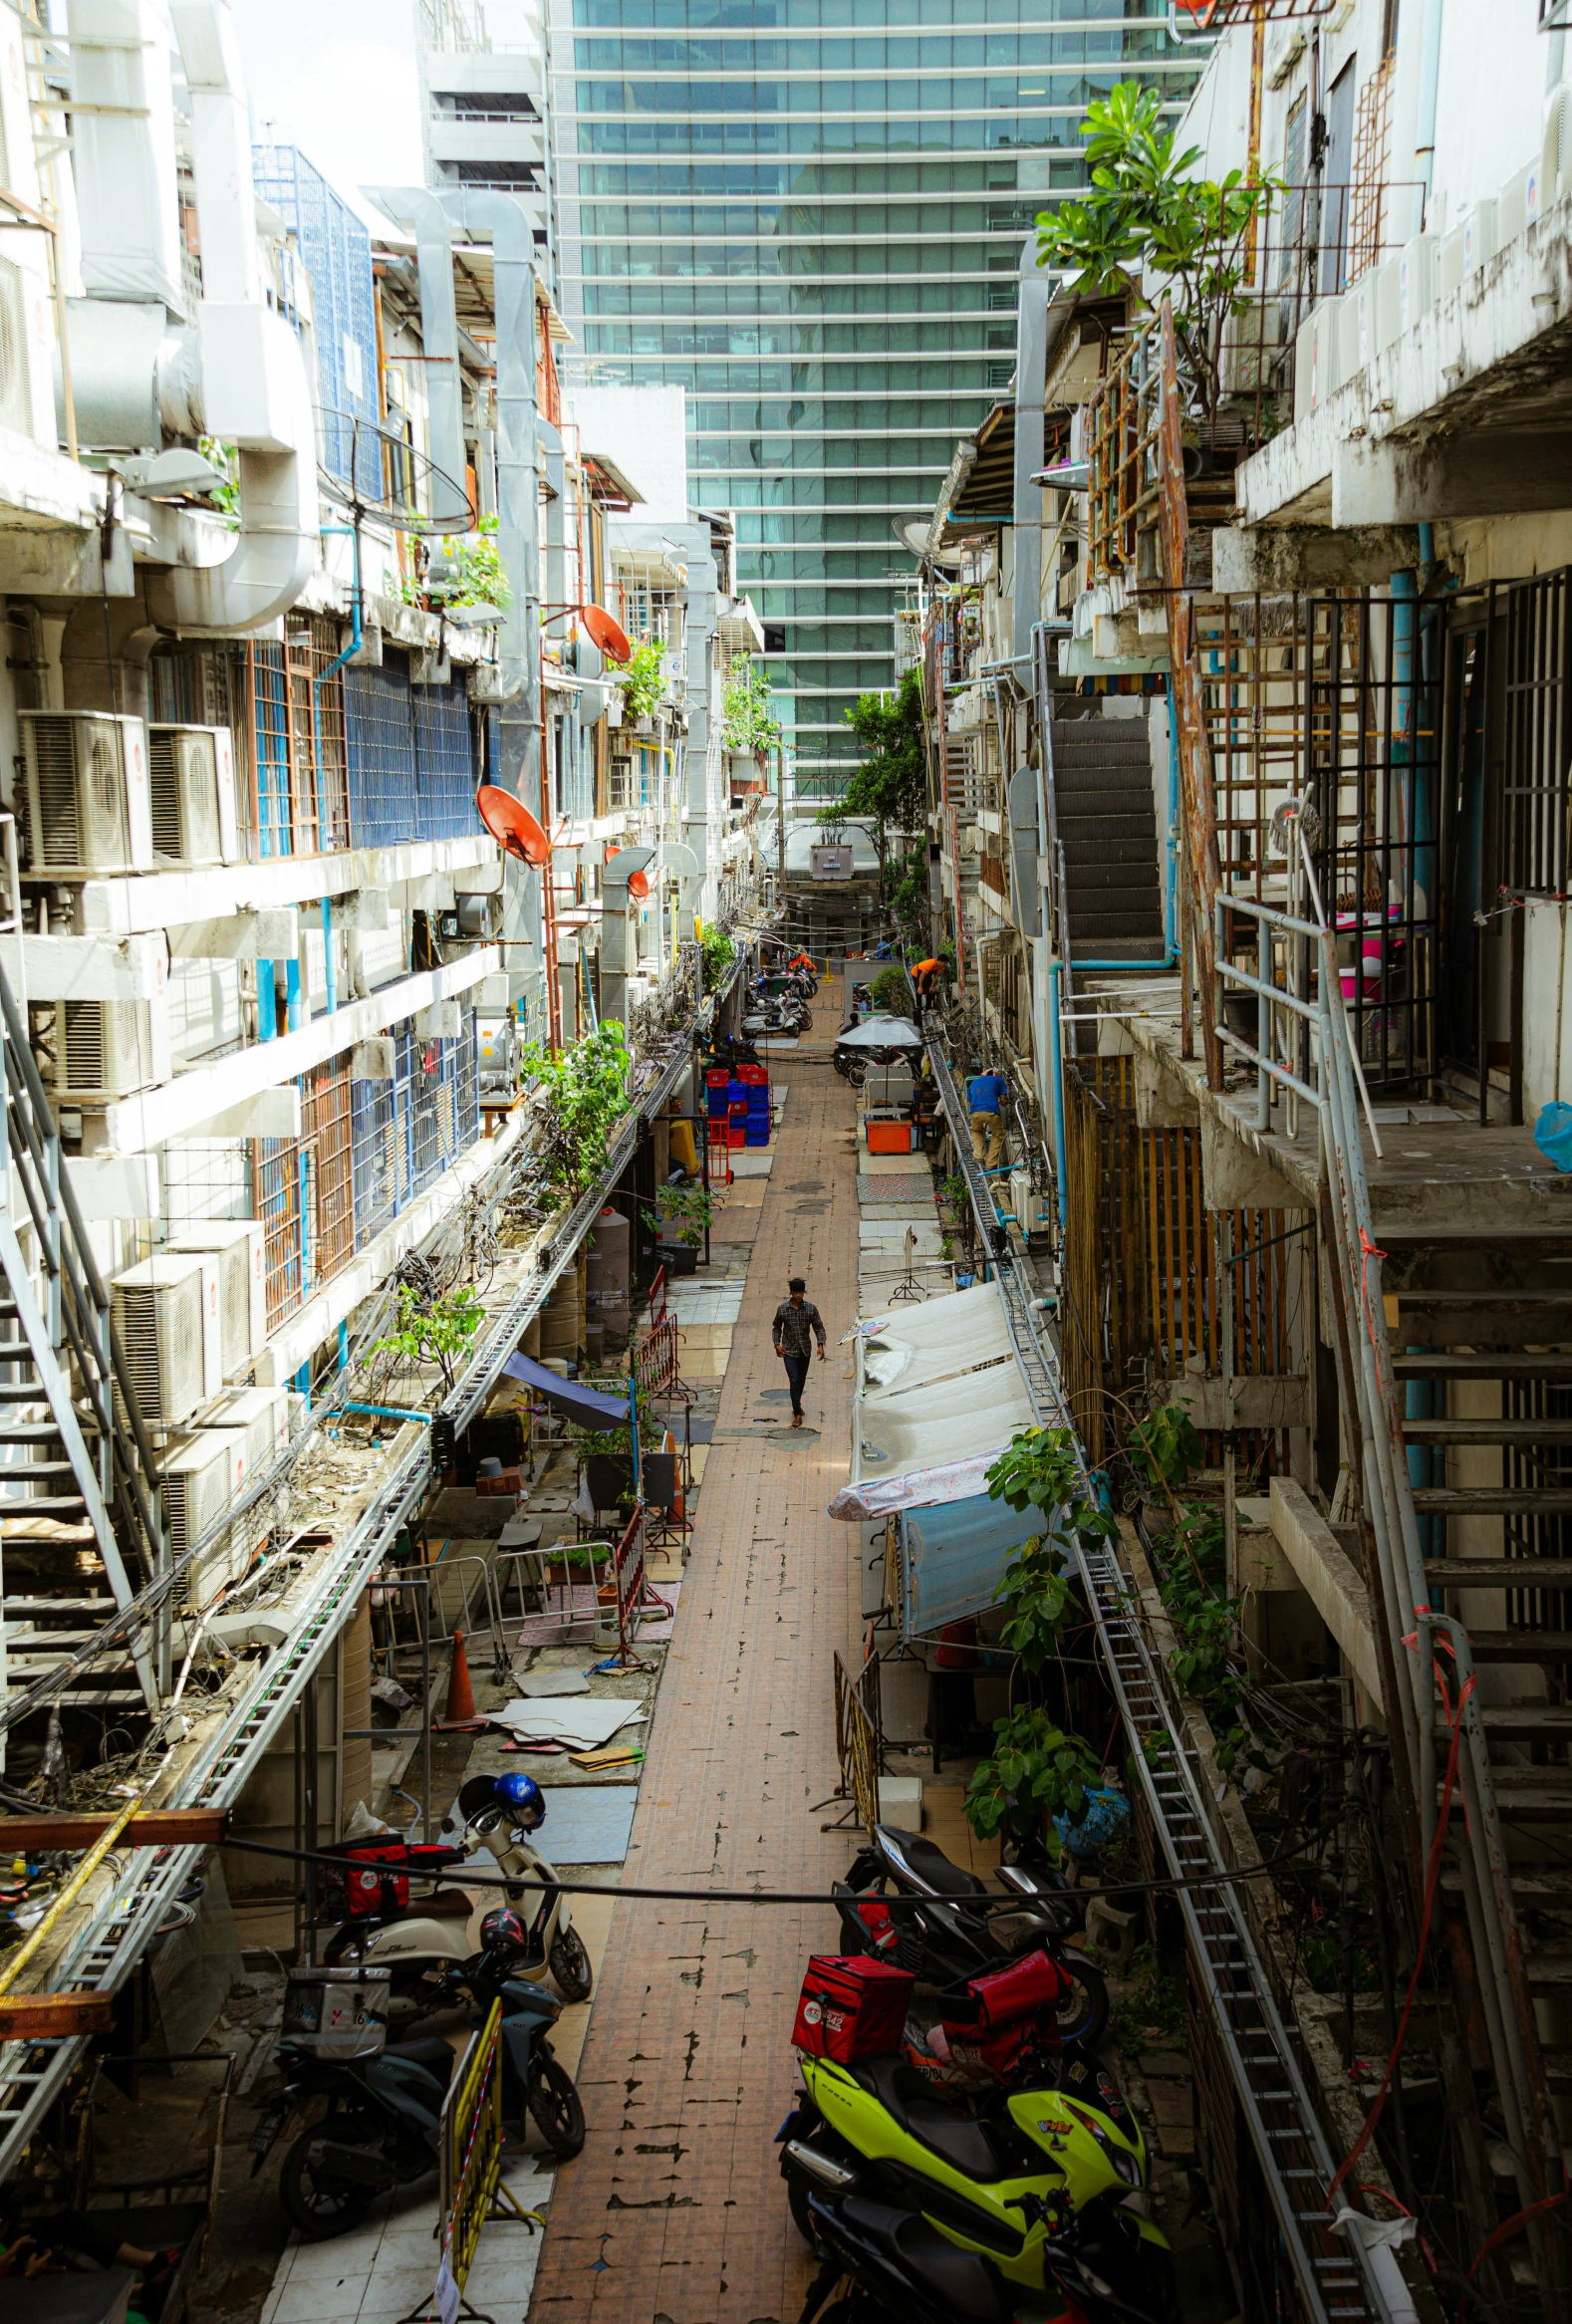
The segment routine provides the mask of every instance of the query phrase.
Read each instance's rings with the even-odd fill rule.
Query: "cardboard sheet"
[[[625,1726],[646,1722],[649,1715],[640,1699],[587,1696],[554,1701],[516,1697],[488,1716],[522,1740],[535,1739],[556,1740],[578,1749],[604,1745]]]

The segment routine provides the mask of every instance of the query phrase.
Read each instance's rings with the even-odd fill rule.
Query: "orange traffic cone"
[[[436,1724],[444,1730],[482,1724],[477,1718],[462,1630],[455,1630],[452,1641],[449,1682],[443,1717]]]

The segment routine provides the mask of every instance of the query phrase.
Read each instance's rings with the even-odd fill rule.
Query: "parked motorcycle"
[[[944,2102],[905,2058],[885,2054],[844,2066],[827,2057],[802,2056],[803,2090],[777,2137],[793,2220],[811,2246],[889,2312],[937,2324],[1002,2324],[1023,2314],[1022,2294],[1072,2290],[1079,2272],[1093,2298],[1085,2313],[1167,2324],[1174,2301],[1166,2238],[1143,2211],[1149,2167],[1144,2139],[1110,2075],[1076,2055],[1062,2059],[1058,2082],[1010,2092],[972,2114]]]
[[[556,1881],[556,1870],[531,1840],[546,1818],[546,1797],[529,1775],[471,1777],[461,1788],[441,1832],[455,1865],[484,1851],[511,1884],[500,1893],[511,1907],[535,1910],[511,1976],[537,1984],[550,1972],[565,2002],[587,2001],[593,1989],[593,1969],[583,1939],[572,1926],[570,1899],[552,1888],[537,1898],[523,1881]],[[391,2008],[395,2018],[407,2024],[452,2001],[453,1975],[468,1964],[467,1919],[442,1918],[417,1904],[347,1918],[324,1948],[329,1963],[353,1959],[369,1967],[388,1967],[392,1973]]]
[[[951,1863],[931,1840],[877,1823],[837,1892],[846,1949],[888,1959],[935,1987],[955,1986],[1000,1965],[1001,1960],[1041,1948],[1061,1971],[1065,1984],[1055,2011],[1059,2043],[1095,2044],[1106,2028],[1110,2003],[1104,1975],[1086,1955],[1063,1941],[1080,1923],[1081,1909],[1052,1868],[1016,1864],[1001,1867],[999,1878],[1016,1902],[1004,1902],[975,1875]]]
[[[456,2060],[451,2044],[438,2037],[390,2044],[386,2042],[387,1967],[327,1966],[290,1972],[279,2058],[285,2081],[265,2111],[252,2144],[254,2177],[295,2112],[325,2099],[325,2110],[289,2145],[280,2170],[279,2198],[291,2225],[307,2240],[323,2240],[359,2225],[376,2196],[424,2178],[439,2162],[442,2108]],[[465,1966],[464,1978],[485,2020],[494,2001],[501,2001],[503,2120],[533,2119],[552,2153],[567,2161],[583,2150],[584,2116],[576,2086],[553,2052],[545,2031],[561,2011],[557,1998],[511,1976],[512,1965],[528,1948],[528,1934],[519,1915],[503,1906],[487,1916],[481,1927],[481,1950]]]

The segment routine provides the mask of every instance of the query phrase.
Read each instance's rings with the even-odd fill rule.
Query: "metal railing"
[[[1213,1030],[1218,1043],[1256,1068],[1256,1128],[1269,1132],[1275,1087],[1315,1109],[1320,1123],[1342,1308],[1348,1322],[1365,1502],[1375,1542],[1381,1621],[1378,1635],[1395,1727],[1406,1744],[1408,1784],[1417,1805],[1418,1871],[1426,1880],[1439,1844],[1454,1839],[1479,1996],[1516,2183],[1524,2209],[1546,2201],[1564,2183],[1560,2142],[1547,2088],[1488,1748],[1477,1706],[1469,1635],[1459,1621],[1433,1611],[1408,1464],[1402,1403],[1393,1364],[1362,1144],[1362,1112],[1379,1157],[1380,1142],[1348,1020],[1334,931],[1328,926],[1304,834],[1296,830],[1314,919],[1302,918],[1246,899],[1216,908],[1247,912],[1260,931],[1258,975],[1219,956],[1219,979],[1256,997],[1258,1029],[1253,1043],[1229,1028],[1222,1011]],[[1441,1762],[1451,1741],[1441,1721],[1458,1726],[1456,1767],[1464,1813],[1462,1833],[1439,1831]],[[1543,2288],[1565,2276],[1557,2240],[1536,2217],[1528,2225]]]

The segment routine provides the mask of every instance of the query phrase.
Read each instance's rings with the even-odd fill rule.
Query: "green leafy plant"
[[[919,672],[915,668],[908,670],[895,694],[864,692],[844,714],[864,757],[839,797],[819,812],[819,827],[838,830],[847,820],[865,820],[871,827],[879,863],[881,896],[885,893],[892,833],[912,835],[925,831],[927,810],[926,748]]]
[[[653,718],[665,694],[666,684],[664,671],[665,644],[659,638],[645,638],[634,644],[629,660],[622,665],[609,659],[605,665],[608,674],[622,687],[627,711],[636,718]]]
[[[241,514],[238,475],[238,445],[209,436],[200,436],[198,440],[198,450],[219,473],[221,481],[209,490],[207,499],[231,523],[238,526]]]
[[[992,1754],[978,1763],[965,1795],[964,1812],[974,1832],[985,1839],[1003,1833],[1020,1842],[1041,1840],[1053,1856],[1060,1845],[1051,1818],[1063,1814],[1074,1824],[1084,1816],[1086,1792],[1100,1781],[1100,1769],[1095,1751],[1081,1736],[1063,1731],[1045,1710],[1023,1705],[995,1722]]]
[[[906,970],[896,963],[891,963],[880,970],[870,986],[870,997],[876,1012],[899,1014],[906,1012],[908,997]]]
[[[767,672],[755,663],[747,653],[739,650],[732,657],[722,693],[722,742],[727,751],[752,756],[763,772],[769,752],[782,740],[782,728],[771,712],[771,687]]]
[[[1184,1990],[1177,1978],[1163,1972],[1152,1944],[1143,1943],[1136,1946],[1130,1992],[1114,2001],[1110,2014],[1110,2027],[1122,2053],[1133,2056],[1151,2045],[1154,2036],[1181,2051],[1187,2047],[1187,2008]]]
[[[459,1364],[467,1354],[485,1314],[483,1305],[473,1288],[466,1285],[428,1300],[408,1284],[398,1286],[395,1330],[373,1345],[372,1355],[385,1355],[409,1365],[435,1364],[444,1394],[454,1387]]]
[[[645,1208],[642,1214],[646,1223],[665,1242],[695,1249],[703,1240],[704,1232],[713,1222],[713,1201],[707,1190],[696,1184],[668,1184],[656,1188],[655,1208]]]
[[[927,918],[928,903],[927,861],[924,849],[918,846],[897,857],[887,873],[895,882],[889,901],[901,931],[909,943],[921,943]]]
[[[1181,1400],[1157,1408],[1134,1426],[1128,1450],[1132,1466],[1147,1486],[1180,1485],[1204,1464],[1204,1446],[1190,1420],[1187,1402]]]
[[[1002,1499],[1012,1510],[1036,1509],[1048,1517],[1054,1534],[1063,1542],[1076,1538],[1090,1545],[1106,1540],[1115,1530],[1113,1518],[1091,1498],[1072,1430],[1035,1426],[1018,1432],[986,1472],[989,1498]]]
[[[1033,1536],[1012,1551],[996,1596],[1008,1612],[1000,1637],[1001,1644],[1018,1656],[1023,1667],[1036,1677],[1052,1659],[1068,1616],[1080,1619],[1082,1613],[1061,1556],[1042,1536]]]
[[[548,1181],[578,1194],[604,1163],[611,1133],[628,1108],[627,1080],[630,1062],[623,1026],[607,1019],[571,1048],[553,1054],[539,1044],[528,1044],[521,1054],[527,1083],[546,1097],[544,1166]]]
[[[713,925],[705,925],[700,938],[703,990],[706,995],[717,989],[736,958],[736,946],[728,932]]]
[[[1222,357],[1229,320],[1242,311],[1249,242],[1264,222],[1283,181],[1265,172],[1248,182],[1237,168],[1219,180],[1192,175],[1201,147],[1177,154],[1160,90],[1123,81],[1089,107],[1080,130],[1086,141],[1092,186],[1083,199],[1066,201],[1036,219],[1040,262],[1079,276],[1077,291],[1091,299],[1131,289],[1150,313],[1142,277],[1154,273],[1170,293],[1179,357],[1204,416],[1214,415],[1222,393]]]
[[[498,521],[495,515],[482,517],[475,531],[458,537],[444,536],[431,543],[416,543],[415,572],[405,576],[399,592],[405,603],[434,608],[452,605],[487,605],[506,611],[511,603],[511,591],[501,559],[497,538]]]

